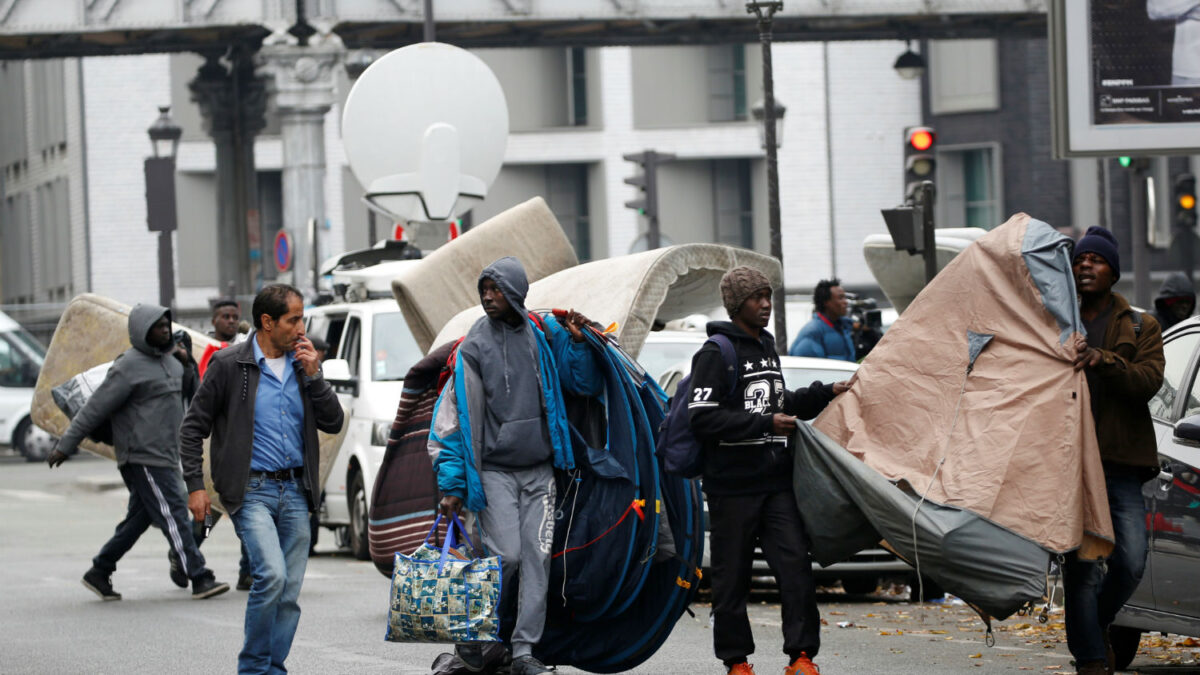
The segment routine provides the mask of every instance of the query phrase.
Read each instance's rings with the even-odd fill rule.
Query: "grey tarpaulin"
[[[911,562],[915,556],[912,515],[920,498],[906,483],[893,484],[819,431],[802,422],[797,430],[799,450],[795,458],[794,485],[797,502],[804,519],[815,559],[823,566],[846,560],[855,553],[885,540],[901,557]],[[925,501],[916,517],[916,543],[919,548],[921,573],[934,579],[947,591],[976,606],[993,617],[1006,618],[1027,602],[1042,598],[1050,554],[1035,543],[971,512]]]

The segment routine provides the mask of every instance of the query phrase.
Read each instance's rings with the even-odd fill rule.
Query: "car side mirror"
[[[325,377],[337,391],[348,391],[354,396],[358,396],[358,378],[352,374],[347,359],[328,359],[321,365]]]
[[[1186,417],[1175,424],[1173,434],[1176,440],[1181,441],[1190,445],[1200,446],[1200,414]]]

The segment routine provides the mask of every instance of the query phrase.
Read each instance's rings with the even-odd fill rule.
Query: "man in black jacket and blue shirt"
[[[201,521],[210,511],[210,500],[203,481],[202,442],[211,432],[210,459],[212,482],[248,554],[253,579],[244,622],[244,645],[238,657],[238,673],[283,673],[300,615],[298,599],[308,557],[310,537],[309,515],[320,492],[318,430],[337,434],[344,422],[343,410],[329,383],[323,379],[317,354],[304,332],[302,295],[295,287],[276,283],[261,290],[251,305],[256,332],[248,340],[215,353],[183,422],[180,434],[184,476],[190,493],[189,505],[195,518]]]
[[[703,486],[709,509],[715,653],[733,675],[753,675],[753,668],[745,661],[755,648],[746,611],[755,545],[760,546],[777,580],[781,598],[784,650],[790,659],[785,675],[815,675],[818,671],[812,660],[819,648],[820,621],[804,529],[792,489],[792,437],[798,418],[814,418],[834,396],[850,388],[848,383],[823,384],[816,382],[806,389],[786,391],[774,339],[765,329],[771,317],[771,284],[764,274],[747,266],[728,271],[721,281],[722,301],[732,321],[708,323],[708,335],[723,334],[733,343],[738,362],[727,364],[717,344],[708,341],[693,358],[689,413],[691,431],[705,444]],[[729,392],[730,368],[737,372],[734,388]]]
[[[193,538],[179,465],[179,423],[184,413],[184,383],[186,354],[174,343],[170,310],[154,304],[137,304],[131,311],[127,322],[131,347],[114,361],[104,380],[74,418],[48,460],[51,468],[60,465],[84,439],[106,421],[111,420],[115,455],[120,472],[130,494],[126,516],[93,561],[93,566],[83,577],[83,585],[106,601],[122,599],[112,588],[111,577],[119,560],[152,524],[163,531],[185,586],[191,580],[194,598],[209,598],[229,590],[229,585],[215,580]]]

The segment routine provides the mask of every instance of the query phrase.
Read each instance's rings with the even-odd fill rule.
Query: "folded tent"
[[[1091,559],[1110,553],[1113,536],[1085,375],[1072,367],[1071,335],[1082,332],[1070,263],[1072,241],[1040,221],[1020,213],[967,247],[917,296],[859,368],[853,388],[833,402],[811,426],[800,428],[794,483],[798,503],[812,542],[815,559],[827,566],[881,540],[947,590],[1001,619],[1043,595],[1050,557],[1074,550]]]

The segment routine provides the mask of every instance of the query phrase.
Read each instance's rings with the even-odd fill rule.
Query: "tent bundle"
[[[663,472],[655,453],[655,434],[665,415],[665,394],[651,378],[611,340],[592,330],[585,333],[604,375],[605,391],[601,398],[567,400],[577,468],[559,484],[547,619],[543,640],[533,650],[542,661],[603,673],[624,672],[645,661],[662,645],[698,589],[704,535],[702,501],[698,482]]]
[[[1041,222],[1021,213],[966,248],[924,289],[860,366],[852,389],[836,399],[811,426],[801,425],[793,484],[817,562],[828,566],[881,541],[947,590],[988,615],[1002,619],[1044,596],[1050,558],[1076,549],[1083,558],[1100,558],[1111,552],[1113,535],[1085,375],[1073,369],[1071,337],[1082,330],[1071,267],[1072,241]]]

